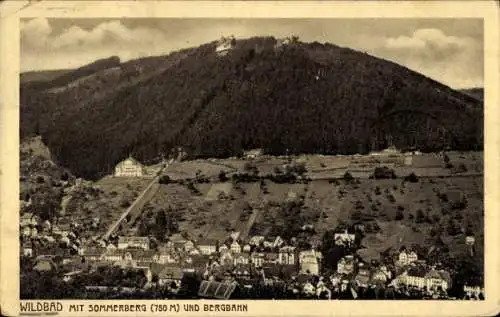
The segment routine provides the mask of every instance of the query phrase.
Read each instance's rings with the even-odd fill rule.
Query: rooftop
[[[233,282],[229,283],[225,282],[207,281],[202,281],[198,291],[198,295],[205,298],[224,299],[229,299],[235,290],[238,282]]]

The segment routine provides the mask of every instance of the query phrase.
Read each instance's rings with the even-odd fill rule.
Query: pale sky
[[[117,55],[124,61],[140,57],[167,54],[172,51],[195,46],[218,39],[222,36],[234,35],[237,39],[255,36],[268,36],[283,37],[297,34],[302,42],[327,42],[365,52],[369,54],[396,62],[454,88],[483,87],[483,19],[336,19],[151,19],[58,19],[36,18],[22,20],[21,25],[21,71],[73,68],[87,64],[97,59]]]

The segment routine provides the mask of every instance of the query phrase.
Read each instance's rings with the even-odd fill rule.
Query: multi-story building
[[[133,158],[129,156],[128,158],[121,162],[116,165],[115,170],[114,176],[117,177],[140,177],[144,175],[144,166],[138,162],[138,161]]]
[[[299,253],[299,257],[300,273],[304,274],[319,275],[320,271],[320,264],[322,257],[322,256],[321,252],[314,250],[309,250],[307,251],[302,251]]]
[[[398,257],[398,261],[397,261],[400,266],[408,265],[409,264],[417,261],[418,259],[418,255],[415,253],[417,252],[404,250],[402,251],[401,251]]]
[[[233,241],[230,246],[231,252],[235,254],[237,254],[241,253],[242,249],[241,251],[241,246],[237,241]]]
[[[344,232],[340,233],[335,233],[334,236],[335,243],[336,245],[345,246],[351,246],[355,241],[355,234],[352,234],[348,233],[347,228]]]
[[[354,273],[355,268],[355,264],[354,257],[351,255],[347,255],[337,262],[337,272],[340,274],[346,274],[346,275]]]
[[[279,263],[282,264],[291,265],[296,263],[295,247],[291,246],[285,246],[279,249]]]
[[[141,248],[145,250],[148,250],[150,245],[148,237],[119,237],[118,246],[119,249],[134,248]]]
[[[197,245],[199,250],[202,255],[210,255],[217,252],[217,242],[214,240],[205,239],[205,240],[198,241]]]

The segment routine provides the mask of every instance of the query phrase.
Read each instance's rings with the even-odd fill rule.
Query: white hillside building
[[[144,166],[132,157],[129,157],[115,166],[115,172],[114,176],[117,177],[141,177],[145,174],[144,171]]]
[[[216,48],[216,52],[219,56],[223,56],[227,54],[233,47],[233,46],[235,39],[232,35],[231,37],[225,38],[227,37],[222,37],[220,41],[217,44]]]

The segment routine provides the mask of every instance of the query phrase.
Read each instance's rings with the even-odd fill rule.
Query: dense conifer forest
[[[235,41],[233,49],[223,57],[215,52],[216,42],[158,57],[145,58],[122,63],[114,56],[44,82],[30,81],[21,85],[21,137],[41,135],[58,164],[68,168],[78,176],[94,179],[110,172],[114,164],[131,154],[141,161],[153,161],[181,145],[190,157],[224,157],[240,155],[243,150],[258,147],[270,154],[298,153],[351,154],[380,150],[392,144],[401,149],[416,148],[428,152],[449,148],[459,150],[481,150],[483,145],[483,108],[480,100],[457,91],[394,63],[332,44],[303,43],[295,39],[289,44],[277,45],[278,41],[270,36]]]

